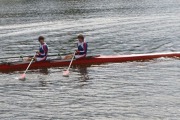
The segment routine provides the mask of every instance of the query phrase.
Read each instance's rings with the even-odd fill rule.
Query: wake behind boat
[[[98,64],[113,63],[129,62],[136,61],[145,61],[154,59],[163,57],[174,58],[180,58],[180,52],[170,52],[166,53],[158,53],[140,54],[122,55],[110,55],[112,56],[106,55],[88,56],[82,58],[74,59],[72,63],[73,66],[77,66],[92,65]],[[63,60],[59,58],[56,58],[54,59],[49,58],[45,61],[34,61],[31,65],[29,69],[38,69],[56,67],[60,67],[67,66],[70,64],[70,60]],[[29,63],[30,62],[26,62],[19,61],[15,62],[5,62],[0,64],[0,72],[8,72],[25,70],[27,67]]]

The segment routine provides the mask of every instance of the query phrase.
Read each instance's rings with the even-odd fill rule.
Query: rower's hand
[[[36,58],[34,57],[30,59],[34,60],[32,61],[36,61]]]
[[[77,50],[76,49],[76,54],[79,54],[81,52]]]
[[[36,54],[39,55],[41,53],[38,51],[36,51]]]

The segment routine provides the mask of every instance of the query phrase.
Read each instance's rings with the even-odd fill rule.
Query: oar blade
[[[65,77],[69,77],[69,71],[67,70],[65,71],[63,71],[63,76]]]
[[[19,80],[25,80],[26,76],[26,74],[22,74],[19,78]]]

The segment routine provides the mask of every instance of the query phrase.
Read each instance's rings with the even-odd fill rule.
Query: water
[[[140,120],[148,119],[152,120],[171,119],[175,120],[180,118],[180,87],[179,73],[180,61],[177,59],[173,59],[162,58],[146,62],[137,62],[95,65],[90,67],[76,68],[71,68],[71,73],[69,78],[62,77],[62,72],[65,68],[62,67],[28,71],[26,81],[20,81],[16,79],[22,72],[20,71],[9,73],[0,73],[0,118],[4,120],[17,119],[17,120],[34,119],[61,119],[66,120],[93,119],[113,120],[121,119]],[[24,0],[0,0],[0,55],[4,57],[10,56],[31,55],[38,49],[38,43],[37,39],[39,35],[45,36],[50,49],[50,53],[68,53],[73,51],[76,40],[76,36],[80,33],[84,34],[89,45],[89,54],[105,54],[103,55],[161,52],[172,51],[180,51],[179,45],[180,31],[180,2],[177,0],[163,0],[159,1],[155,0],[89,0],[40,0],[36,1]]]

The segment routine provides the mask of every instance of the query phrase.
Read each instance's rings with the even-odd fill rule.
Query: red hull
[[[79,59],[73,61],[72,65],[90,65],[95,64],[112,63],[128,62],[133,61],[143,61],[150,60],[163,57],[176,58],[180,58],[180,52],[173,52],[169,53],[160,53],[142,54],[126,55],[122,55],[106,56],[88,57],[87,58]],[[71,61],[55,60],[49,60],[51,61],[35,62],[31,65],[30,69],[39,69],[43,68],[58,67],[68,66],[70,62]],[[28,65],[28,63],[11,63],[9,64],[0,64],[0,72],[14,71],[25,70]]]

